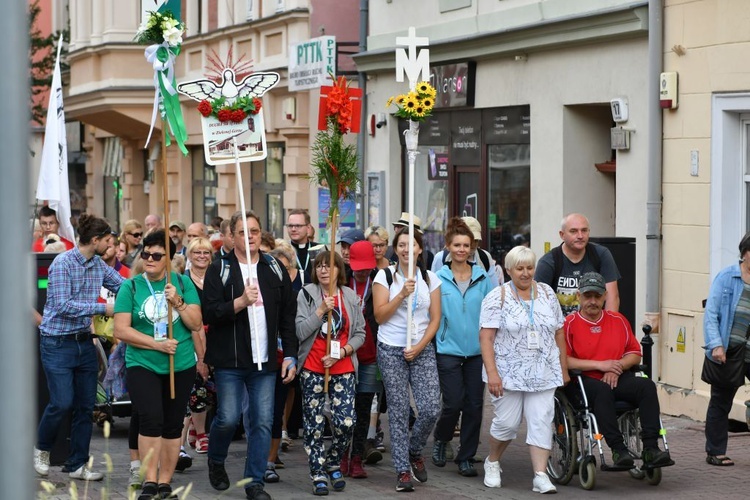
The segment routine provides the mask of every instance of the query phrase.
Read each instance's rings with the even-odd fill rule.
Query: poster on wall
[[[330,244],[329,237],[329,229],[326,224],[328,216],[328,209],[330,205],[330,192],[328,188],[318,187],[318,194],[319,231],[316,240],[320,243]],[[338,228],[352,228],[356,227],[356,204],[354,200],[346,199],[341,199],[339,202],[339,223]]]
[[[448,154],[440,153],[436,153],[434,148],[428,148],[428,180],[433,181],[439,180],[446,181],[448,180],[448,164],[449,158]]]

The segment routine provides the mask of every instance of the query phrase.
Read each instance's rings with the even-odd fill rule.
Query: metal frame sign
[[[324,85],[330,85],[332,81],[330,75],[335,75],[336,67],[336,36],[322,36],[301,43],[290,45],[289,50],[288,86],[290,91],[295,91],[316,89]]]

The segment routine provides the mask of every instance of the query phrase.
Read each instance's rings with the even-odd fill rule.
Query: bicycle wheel
[[[578,453],[575,431],[575,417],[567,399],[562,391],[556,391],[554,399],[554,407],[552,448],[548,459],[547,470],[549,476],[558,484],[565,485],[571,480],[576,470],[576,461]]]

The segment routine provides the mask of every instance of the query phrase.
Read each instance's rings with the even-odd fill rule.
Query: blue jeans
[[[274,407],[274,390],[276,379],[276,371],[269,371],[265,365],[261,372],[254,369],[215,368],[214,372],[217,395],[217,403],[216,414],[211,424],[208,457],[212,462],[223,464],[226,459],[229,447],[243,409],[243,399],[246,394],[249,403],[243,416],[247,437],[247,448],[244,478],[252,478],[252,484],[264,484],[264,477],[271,440],[271,431]]]
[[[70,433],[70,454],[66,461],[64,471],[75,471],[88,461],[93,422],[93,412],[96,398],[98,363],[95,348],[91,340],[81,342],[52,336],[40,336],[41,361],[46,375],[50,399],[39,422],[37,448],[44,451],[50,451],[55,441],[62,421],[68,411],[73,410]]]

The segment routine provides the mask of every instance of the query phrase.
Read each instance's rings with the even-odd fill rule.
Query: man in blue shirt
[[[124,279],[118,272],[104,263],[100,257],[106,252],[112,229],[106,221],[84,213],[79,220],[79,242],[76,247],[56,257],[49,269],[48,291],[40,331],[40,350],[42,364],[47,378],[50,400],[44,411],[38,429],[38,438],[34,453],[34,468],[39,475],[46,476],[49,472],[49,456],[64,416],[71,409],[73,413],[70,434],[70,452],[63,469],[71,478],[89,481],[102,479],[102,474],[89,469],[89,448],[92,431],[92,417],[95,401],[98,367],[96,351],[92,340],[91,327],[92,316],[96,314],[113,316],[113,304],[97,302],[102,286],[116,293]]]

